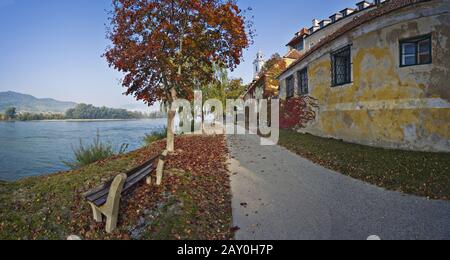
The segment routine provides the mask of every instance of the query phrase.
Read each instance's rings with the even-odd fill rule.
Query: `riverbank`
[[[158,187],[142,184],[123,200],[121,205],[118,230],[111,235],[105,234],[103,224],[97,224],[93,221],[90,207],[81,197],[82,193],[96,186],[114,176],[138,165],[147,159],[161,152],[165,145],[165,141],[157,142],[150,146],[88,166],[83,169],[38,177],[33,177],[9,183],[0,183],[0,239],[64,239],[68,236],[74,234],[87,239],[233,239],[231,223],[231,200],[229,178],[226,164],[227,152],[224,136],[183,136],[176,139],[177,152],[169,156],[163,185]]]

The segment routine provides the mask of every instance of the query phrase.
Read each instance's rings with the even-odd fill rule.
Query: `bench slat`
[[[102,197],[107,196],[109,192],[110,186],[109,187],[105,187],[97,192],[89,195],[90,196],[85,197],[89,202],[93,202],[97,200]],[[125,191],[126,190],[125,188],[129,182],[133,180],[137,174],[139,176],[140,174],[145,173],[147,175],[151,173],[150,169],[154,167],[153,166],[152,164],[144,168],[140,171],[130,176],[129,177],[126,182],[123,190]]]
[[[106,182],[98,187],[83,194],[83,197],[86,198],[91,196],[105,189],[109,189],[114,179],[115,178],[112,178]],[[126,173],[127,176],[130,176],[134,174],[139,171],[140,171],[144,168],[148,167],[149,165],[155,163],[153,162],[161,156],[159,155],[153,157],[144,163],[134,168]]]
[[[87,199],[88,198],[106,189],[109,189],[112,183],[113,179],[112,179],[110,180],[109,180],[105,183],[83,194],[83,198]]]
[[[159,155],[153,157],[144,163],[127,172],[126,175],[129,176],[130,176],[146,167],[151,164],[155,164],[153,163],[161,156]]]
[[[126,173],[128,177],[125,184],[123,189],[122,194],[126,193],[128,190],[138,183],[143,179],[152,173],[155,169],[154,165],[156,160],[161,157],[160,155],[156,155],[142,164],[134,168]],[[99,207],[106,203],[108,196],[110,188],[114,179],[115,178],[111,178],[110,180],[96,188],[83,194],[83,197],[88,201],[94,204]]]
[[[136,175],[133,179],[133,180],[126,183],[122,192],[122,195],[127,194],[125,193],[138,183],[144,179],[149,175],[156,169],[152,167],[152,168],[149,169],[149,171],[144,171],[141,173]],[[105,204],[107,201],[109,193],[109,190],[106,194],[100,197],[93,201],[90,201],[90,202],[99,207]]]
[[[143,179],[147,177],[149,174],[155,170],[155,167],[152,166],[149,170],[136,175],[136,176],[125,184],[124,188],[124,192],[128,191],[129,189],[138,183]]]

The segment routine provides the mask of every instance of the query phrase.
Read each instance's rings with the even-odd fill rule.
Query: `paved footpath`
[[[231,157],[231,163],[234,225],[240,228],[236,236],[237,240],[270,239],[280,240],[289,239],[311,239],[315,240],[330,239],[364,240],[373,235],[379,236],[382,240],[401,239],[450,239],[450,202],[432,201],[426,199],[385,190],[348,177],[317,165],[279,146],[260,146],[258,136],[227,136]]]

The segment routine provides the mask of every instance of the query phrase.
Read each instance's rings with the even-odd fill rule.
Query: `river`
[[[91,143],[99,130],[101,141],[111,143],[118,150],[123,143],[129,144],[127,151],[131,151],[139,148],[143,146],[142,138],[146,134],[162,128],[166,123],[166,119],[153,119],[148,120],[105,121],[41,121],[19,122],[0,122],[0,180],[13,181],[26,177],[42,175],[60,171],[69,170],[62,161],[70,161],[73,157],[73,149],[79,146],[81,139],[84,145]]]

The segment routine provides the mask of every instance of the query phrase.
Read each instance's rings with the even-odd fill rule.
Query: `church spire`
[[[256,58],[253,63],[254,67],[254,79],[258,79],[259,77],[259,75],[265,63],[264,59],[264,55],[263,55],[262,51],[258,51],[256,57]]]

